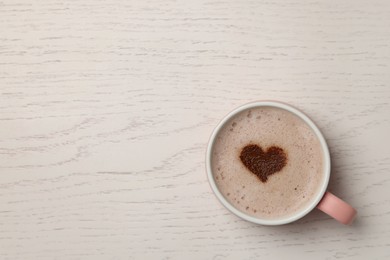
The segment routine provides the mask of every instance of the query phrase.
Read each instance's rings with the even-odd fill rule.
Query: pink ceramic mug
[[[321,132],[311,119],[307,117],[304,113],[289,105],[280,102],[270,101],[260,101],[247,104],[240,107],[229,113],[218,125],[213,132],[210,139],[207,150],[206,162],[206,166],[209,182],[212,189],[217,197],[224,206],[233,213],[246,220],[254,223],[266,225],[280,225],[289,223],[297,220],[308,214],[312,210],[316,207],[327,214],[344,224],[351,224],[356,214],[356,210],[350,205],[329,192],[326,191],[328,186],[330,175],[331,165],[329,150],[325,140]],[[325,176],[321,188],[310,204],[294,215],[283,219],[272,220],[268,219],[263,219],[249,215],[237,209],[229,202],[224,197],[219,190],[216,184],[212,170],[211,163],[212,151],[215,140],[219,132],[230,119],[241,112],[248,109],[262,106],[267,107],[274,107],[282,109],[294,114],[304,120],[309,127],[314,131],[322,147],[323,153],[324,167],[323,171]]]

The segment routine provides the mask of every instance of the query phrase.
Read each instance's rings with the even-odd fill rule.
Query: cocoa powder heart
[[[287,156],[283,149],[279,147],[275,146],[269,147],[265,153],[260,146],[253,144],[249,144],[244,147],[241,152],[240,157],[243,164],[263,182],[266,182],[269,176],[283,169],[287,162]]]

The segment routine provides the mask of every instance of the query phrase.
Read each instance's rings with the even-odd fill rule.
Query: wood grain
[[[386,1],[299,1],[295,0],[271,1],[202,0],[198,1],[122,1],[116,0],[40,1],[2,0],[0,4],[0,205],[0,259],[285,259],[297,255],[304,259],[390,259],[390,158],[388,136],[390,125],[390,3]],[[204,168],[205,148],[212,129],[227,112],[247,101],[273,99],[290,103],[305,111],[316,121],[328,140],[332,155],[332,175],[329,189],[355,206],[360,214],[352,227],[342,226],[317,210],[293,224],[277,227],[256,226],[235,217],[220,205],[209,188]]]

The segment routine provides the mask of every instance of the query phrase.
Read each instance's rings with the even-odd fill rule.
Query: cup
[[[214,130],[211,136],[207,147],[206,160],[206,169],[209,182],[212,189],[219,201],[230,211],[242,219],[258,224],[267,225],[280,225],[293,222],[305,216],[315,208],[319,209],[340,222],[347,225],[352,223],[357,213],[355,209],[347,203],[342,200],[331,193],[327,191],[331,169],[331,163],[329,151],[327,144],[321,132],[311,119],[303,113],[290,105],[281,102],[273,101],[260,101],[249,103],[237,108],[224,117]],[[323,171],[324,176],[322,184],[319,191],[316,195],[316,197],[311,200],[312,202],[293,215],[280,219],[263,219],[249,215],[237,209],[229,202],[225,198],[219,190],[215,180],[211,165],[213,145],[220,131],[231,118],[243,111],[252,108],[256,108],[258,107],[273,107],[286,110],[302,119],[313,131],[317,137],[322,148],[324,167]]]

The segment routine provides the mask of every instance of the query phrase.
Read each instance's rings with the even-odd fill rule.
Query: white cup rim
[[[320,130],[310,118],[302,112],[288,104],[277,101],[257,101],[245,104],[235,109],[228,114],[221,120],[212,133],[207,147],[206,158],[206,170],[210,186],[218,199],[226,208],[234,214],[243,219],[257,224],[268,225],[281,225],[293,222],[305,216],[315,208],[326,192],[328,186],[330,175],[331,164],[330,155],[327,143]],[[312,202],[300,211],[293,215],[288,217],[274,220],[270,219],[263,219],[249,215],[237,209],[229,202],[225,198],[219,190],[215,182],[211,167],[212,150],[215,142],[216,137],[225,124],[234,116],[245,110],[256,107],[264,107],[262,106],[279,108],[290,112],[302,119],[313,130],[321,144],[324,160],[324,176],[322,185],[320,190],[316,195]]]

